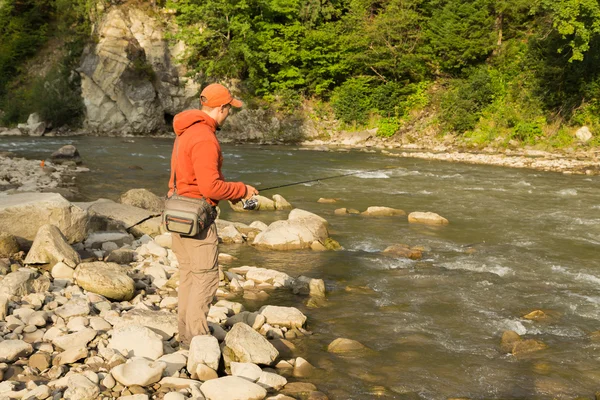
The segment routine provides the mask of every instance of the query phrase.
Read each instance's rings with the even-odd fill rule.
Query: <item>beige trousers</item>
[[[185,237],[178,234],[172,234],[172,249],[179,263],[180,276],[178,294],[178,318],[179,342],[189,345],[194,336],[210,334],[207,319],[209,308],[219,285],[218,260],[218,241],[216,225],[214,223],[194,237]]]

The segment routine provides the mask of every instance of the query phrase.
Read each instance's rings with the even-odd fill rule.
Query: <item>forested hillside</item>
[[[568,146],[575,142],[574,132],[579,126],[587,125],[595,136],[586,145],[600,145],[600,81],[598,65],[600,58],[600,4],[595,0],[502,0],[171,0],[136,4],[171,10],[172,18],[164,22],[179,26],[172,39],[183,39],[189,47],[184,60],[201,82],[239,80],[243,95],[252,107],[274,107],[281,115],[298,112],[302,103],[310,102],[311,119],[334,115],[346,129],[377,127],[379,136],[391,136],[420,119],[439,134],[451,132],[474,144],[539,144],[556,147]],[[57,35],[68,35],[71,45],[64,61],[54,74],[68,76],[84,32],[89,32],[89,19],[93,9],[91,0],[4,0],[0,9],[0,91],[4,122],[14,121],[21,112],[15,108],[16,100],[24,96],[19,76],[20,66],[50,38]]]

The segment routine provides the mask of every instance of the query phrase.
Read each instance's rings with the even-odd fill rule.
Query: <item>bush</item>
[[[388,117],[379,119],[378,123],[378,127],[377,136],[382,137],[390,137],[394,135],[400,128],[402,122],[396,117]]]
[[[366,120],[367,116],[373,107],[373,100],[371,95],[373,78],[367,77],[352,78],[346,81],[334,91],[332,99],[332,104],[336,117],[344,123],[354,123]]]

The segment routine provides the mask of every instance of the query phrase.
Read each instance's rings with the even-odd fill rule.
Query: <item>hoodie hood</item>
[[[197,123],[203,123],[209,126],[214,133],[217,127],[216,121],[203,111],[195,109],[190,109],[192,110],[187,110],[180,113],[175,116],[173,122],[174,133],[178,136],[182,135],[189,127]]]

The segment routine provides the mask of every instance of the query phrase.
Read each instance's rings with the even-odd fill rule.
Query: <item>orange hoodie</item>
[[[193,109],[181,112],[175,116],[173,124],[174,130],[177,136],[173,149],[171,161],[171,176],[169,184],[169,196],[173,191],[173,171],[176,171],[177,183],[177,194],[197,198],[203,197],[216,206],[219,200],[237,200],[243,198],[246,193],[246,185],[241,182],[226,182],[221,171],[223,158],[220,146],[215,134],[217,126],[216,121],[200,110]]]

